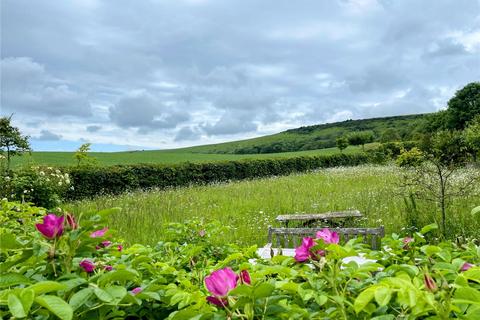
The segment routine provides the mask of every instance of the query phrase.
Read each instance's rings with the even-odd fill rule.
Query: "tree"
[[[449,129],[463,130],[469,121],[473,120],[475,116],[480,114],[480,82],[472,82],[456,92],[456,94],[448,101],[447,116],[447,121]]]
[[[454,179],[456,173],[459,169],[464,168],[469,158],[465,140],[461,132],[455,131],[439,131],[425,139],[421,145],[421,150],[416,148],[403,152],[397,159],[397,164],[401,167],[405,169],[402,186],[408,192],[408,196],[414,195],[418,198],[436,203],[439,207],[441,214],[442,235],[446,236],[446,229],[447,209],[449,201],[456,196],[466,196],[471,190],[474,182],[479,178],[477,173],[468,174],[464,179]]]
[[[74,155],[74,157],[77,161],[77,166],[84,165],[95,165],[96,163],[96,159],[89,156],[88,153],[90,151],[91,143],[83,143],[76,151]]]
[[[365,144],[373,141],[374,139],[374,135],[372,131],[358,131],[360,132],[354,132],[352,133],[348,136],[348,140],[349,144],[357,146],[358,145],[362,145],[362,150],[364,150],[364,146]]]
[[[343,153],[343,150],[347,148],[349,144],[347,138],[342,136],[343,137],[340,137],[336,138],[336,145],[341,152]]]
[[[387,128],[389,129],[384,130],[381,136],[380,141],[383,143],[402,140],[401,139],[400,136],[396,130],[392,128]]]
[[[468,149],[471,154],[473,158],[473,159],[475,163],[477,159],[477,155],[480,150],[480,115],[477,115],[469,124],[465,130],[464,131],[464,135],[465,139]]]
[[[31,151],[30,144],[29,146],[28,136],[23,136],[18,128],[11,125],[12,116],[8,117],[0,117],[0,149],[2,153],[6,152],[7,166],[7,170],[11,169],[10,168],[11,157],[17,155],[21,155],[25,152]]]

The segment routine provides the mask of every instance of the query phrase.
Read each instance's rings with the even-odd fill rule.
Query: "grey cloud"
[[[181,141],[192,141],[197,140],[200,134],[195,128],[193,128],[186,126],[188,127],[183,127],[179,130],[175,136],[174,141],[180,142]]]
[[[248,111],[226,111],[221,117],[218,121],[212,124],[209,123],[201,125],[201,128],[209,135],[230,135],[234,134],[251,132],[256,130],[258,126],[252,119],[252,114]]]
[[[140,133],[144,134],[153,130],[164,129],[171,129],[176,127],[177,125],[190,119],[189,114],[179,109],[177,105],[167,105],[159,98],[145,91],[139,91],[121,98],[114,106],[110,107],[109,111],[110,119],[119,126],[125,128],[138,128]]]
[[[1,73],[2,77],[1,88],[2,92],[1,101],[2,108],[8,111],[36,114],[43,114],[59,116],[66,115],[71,115],[81,117],[85,117],[91,114],[90,106],[85,96],[75,90],[65,81],[54,77],[45,70],[44,66],[27,57],[9,57],[1,60]]]
[[[98,125],[90,125],[86,127],[86,130],[89,132],[94,133],[99,131],[102,127]]]
[[[42,130],[39,136],[35,137],[36,140],[47,141],[57,141],[62,139],[62,136],[51,132],[47,130]]]

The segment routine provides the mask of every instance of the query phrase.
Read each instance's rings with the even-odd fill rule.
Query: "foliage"
[[[441,318],[478,318],[480,311],[478,303],[480,295],[480,248],[471,242],[459,246],[451,242],[433,243],[428,241],[428,232],[436,228],[434,224],[406,237],[395,235],[382,239],[382,251],[371,251],[355,238],[344,244],[318,242],[311,251],[324,250],[324,257],[298,264],[292,257],[279,256],[265,261],[256,257],[255,248],[238,248],[226,243],[212,243],[208,235],[220,226],[190,223],[192,228],[184,228],[180,225],[172,225],[171,230],[175,237],[161,241],[154,247],[136,244],[126,245],[110,229],[98,237],[91,236],[105,229],[105,218],[115,210],[105,210],[92,214],[89,218],[79,215],[75,224],[65,222],[63,233],[54,239],[47,239],[33,227],[46,213],[43,209],[2,201],[0,211],[1,233],[0,260],[1,264],[0,299],[0,317],[5,318],[17,318],[104,319],[305,319],[332,318],[350,319]],[[240,275],[241,282],[229,286],[223,299],[225,307],[208,302],[207,298],[211,293],[204,280],[227,268]],[[219,284],[223,280],[217,277],[215,281]],[[225,294],[215,289],[216,294]],[[125,245],[120,252],[119,245]]]
[[[451,129],[461,130],[465,128],[469,121],[471,121],[475,116],[480,115],[480,82],[472,82],[456,92],[454,96],[448,102],[447,114],[448,127]]]
[[[474,160],[475,162],[477,159],[477,155],[479,151],[480,153],[480,115],[477,115],[469,124],[465,130],[464,131],[464,138],[470,153],[471,153]]]
[[[315,169],[336,166],[353,166],[368,162],[368,157],[362,154],[337,154],[328,156],[285,158],[205,163],[187,163],[175,165],[148,165],[114,166],[101,168],[97,167],[82,167],[68,169],[75,191],[69,192],[68,197],[72,199],[76,199],[105,194],[116,194],[130,190],[174,187],[225,181],[247,179],[279,175],[284,175],[296,172],[302,172]]]
[[[361,145],[363,150],[364,149],[364,145],[373,141],[374,139],[374,133],[371,131],[361,131],[357,132],[353,132],[348,135],[348,140],[349,144],[356,146]]]
[[[11,157],[16,155],[20,155],[27,151],[30,151],[30,146],[28,140],[29,136],[22,136],[19,129],[11,125],[11,116],[9,117],[0,117],[0,153],[6,153],[6,158],[7,164],[6,169],[9,170],[10,166]]]
[[[422,150],[415,148],[401,154],[397,160],[397,164],[405,169],[403,185],[408,195],[414,194],[418,197],[434,202],[439,206],[441,213],[441,223],[443,235],[447,234],[446,228],[447,210],[448,205],[452,197],[460,196],[464,196],[473,191],[474,182],[479,178],[478,174],[474,174],[464,179],[454,179],[454,173],[464,166],[469,157],[463,136],[459,133],[454,131],[438,131],[428,141],[422,145]]]
[[[336,145],[337,147],[341,152],[348,147],[349,143],[347,138],[342,136],[343,137],[338,137],[336,140]]]
[[[89,156],[88,153],[90,151],[91,143],[84,143],[77,149],[74,155],[74,157],[77,162],[77,166],[87,166],[96,165],[98,161],[94,158]]]
[[[52,208],[59,205],[66,193],[71,188],[70,181],[70,177],[68,173],[63,173],[58,169],[50,167],[42,167],[33,166],[26,167],[0,175],[0,198],[4,197],[13,200],[28,202],[32,202],[47,208]]]

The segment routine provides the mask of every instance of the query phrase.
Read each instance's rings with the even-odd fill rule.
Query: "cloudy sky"
[[[480,79],[480,5],[478,0],[397,0],[327,0],[323,1],[253,0],[147,0],[141,1],[61,0],[1,0],[1,98],[0,115],[14,114],[14,124],[30,137],[35,150],[74,150],[85,141],[94,143],[94,149],[106,151],[151,148],[170,148],[234,140],[269,134],[304,125],[371,117],[429,112],[442,108],[454,92],[469,82]]]

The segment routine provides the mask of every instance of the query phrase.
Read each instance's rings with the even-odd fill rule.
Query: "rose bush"
[[[301,263],[293,257],[279,256],[266,260],[258,259],[255,247],[239,248],[233,245],[214,241],[213,234],[225,232],[219,223],[205,224],[197,221],[170,225],[167,234],[159,235],[160,242],[154,247],[124,243],[107,224],[109,214],[119,209],[106,210],[91,214],[73,216],[62,211],[48,212],[44,209],[2,200],[0,211],[0,317],[20,319],[291,319],[404,319],[427,318],[444,319],[451,318],[478,319],[480,315],[480,247],[473,242],[458,245],[450,242],[434,243],[424,237],[435,226],[428,226],[418,232],[402,237],[394,234],[382,240],[382,251],[372,251],[356,239],[340,246],[338,237],[330,230],[321,230],[314,241],[308,243],[307,257]]]

